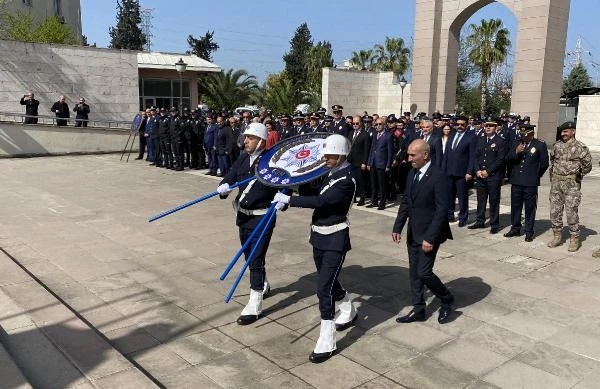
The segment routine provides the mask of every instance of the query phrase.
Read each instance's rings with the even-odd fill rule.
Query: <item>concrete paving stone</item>
[[[437,389],[441,388],[454,389],[463,388],[474,381],[475,377],[463,371],[456,370],[427,355],[422,355],[406,363],[396,367],[384,376],[409,388]]]
[[[593,372],[600,370],[600,362],[550,345],[545,343],[537,343],[534,347],[517,356],[516,360],[527,364],[568,380],[581,380]]]
[[[381,336],[387,340],[400,344],[405,345],[422,352],[441,345],[451,340],[452,338],[442,332],[421,323],[415,322],[416,323],[404,324],[399,324],[396,326],[382,332]],[[429,320],[434,320],[434,318],[430,318]]]
[[[315,342],[299,335],[296,333],[286,333],[254,345],[250,348],[262,356],[272,361],[286,371],[306,362],[309,354],[312,352],[315,346]]]
[[[600,315],[600,304],[590,304],[590,301],[594,301],[594,297],[586,293],[562,290],[551,290],[546,297],[546,299],[561,306],[577,310],[586,314],[591,314]]]
[[[478,380],[466,386],[464,389],[498,389],[500,388],[496,386],[491,384],[484,381],[483,381]]]
[[[318,306],[314,305],[309,305],[304,302],[296,302],[283,306],[280,308],[276,308],[272,306],[268,308],[263,307],[263,311],[268,317],[270,319],[290,329],[295,330],[311,325],[316,324],[320,322],[320,315]]]
[[[52,344],[40,329],[33,325],[0,333],[1,342],[9,352],[11,356],[33,387],[46,388],[64,388],[81,384],[87,381],[83,374]]]
[[[543,388],[552,389],[571,388],[577,381],[564,379],[521,362],[517,361],[510,361],[503,365],[483,377],[484,381],[491,383],[501,388],[508,389],[516,388],[529,389],[536,389]]]
[[[292,334],[291,330],[277,323],[266,318],[262,318],[254,323],[246,326],[241,326],[236,323],[233,323],[219,327],[220,331],[247,346],[252,346],[258,343],[264,342],[265,340],[285,334]]]
[[[444,333],[452,338],[459,337],[472,332],[484,325],[484,322],[465,315],[459,309],[453,313],[455,318],[453,321],[443,324],[438,323],[437,320],[429,320],[423,323],[424,324]],[[437,318],[437,315],[433,316]],[[392,322],[396,323],[395,320]]]
[[[536,340],[542,340],[547,338],[560,331],[564,328],[560,323],[552,322],[535,316],[516,311],[497,318],[494,324],[509,330]]]
[[[527,305],[516,310],[516,311],[525,315],[535,317],[552,322],[564,325],[568,325],[572,323],[577,322],[585,315],[577,310],[561,306],[551,301],[545,299],[543,300],[537,300],[533,301]]]
[[[137,369],[128,369],[130,370],[122,371],[117,373],[94,381],[95,387],[102,389],[104,388],[109,389],[117,387],[121,389],[144,389],[157,388],[157,386]]]
[[[205,331],[175,339],[166,343],[167,347],[176,353],[182,358],[192,365],[196,365],[240,350],[245,347],[244,345],[219,331],[215,329],[211,329]]]
[[[191,365],[165,345],[159,345],[161,346],[153,347],[148,349],[133,353],[129,355],[131,357],[147,371],[153,376],[160,380],[161,378],[178,374],[182,371],[189,368]]]
[[[587,271],[577,269],[567,266],[561,261],[549,265],[540,270],[540,272],[547,273],[557,276],[574,280],[579,281],[583,281],[588,278],[590,273]]]
[[[354,388],[377,377],[378,374],[338,354],[334,356],[325,363],[315,365],[309,361],[290,370],[291,373],[305,381],[316,388],[330,388],[334,387],[339,389]]]
[[[214,327],[219,327],[235,323],[241,312],[244,306],[234,301],[230,301],[229,305],[221,302],[191,309],[188,312]]]
[[[363,330],[368,334],[378,334],[387,329],[396,325],[395,319],[396,315],[387,311],[381,309],[374,305],[369,303],[369,299],[365,301],[360,301],[363,299],[359,298],[354,300],[356,305],[358,318],[355,325]]]
[[[356,389],[401,389],[406,387],[392,381],[386,377],[380,376],[370,381],[356,387]]]
[[[136,326],[129,326],[103,332],[108,339],[110,339],[112,346],[116,348],[121,354],[129,354],[147,349],[149,348],[158,346],[160,342],[143,329]]]
[[[594,359],[600,362],[600,339],[596,334],[571,328],[564,328],[544,341],[549,344],[585,357]]]
[[[208,330],[213,327],[192,315],[186,312],[182,313],[168,316],[151,314],[137,319],[137,325],[142,327],[155,338],[162,342],[166,342],[170,340]]]
[[[265,380],[252,384],[248,386],[244,386],[244,388],[249,389],[278,389],[282,388],[291,389],[310,389],[314,388],[314,387],[305,382],[291,374],[287,372],[282,372]]]
[[[203,374],[198,367],[193,366],[169,376],[162,377],[160,381],[165,387],[172,389],[186,389],[191,388],[214,389],[222,389],[222,387]]]
[[[594,259],[588,256],[584,257],[571,256],[564,258],[557,263],[573,269],[589,272],[594,272],[600,270],[600,261]]]
[[[470,332],[465,334],[462,338],[468,341],[472,344],[478,345],[499,354],[512,358],[521,353],[525,352],[533,347],[535,343],[533,339],[516,333],[489,323],[486,323]]]
[[[437,350],[431,352],[432,356],[446,364],[455,368],[458,370],[467,372],[475,376],[480,376],[488,372],[506,362],[509,358],[480,345],[481,344],[475,344],[463,339],[456,339],[444,345]]]
[[[40,328],[50,340],[66,354],[72,362],[91,379],[95,379],[127,369],[131,367],[130,363],[93,331],[82,322],[74,320],[58,325],[50,325]]]
[[[258,382],[274,376],[282,372],[281,368],[249,349],[242,349],[241,351],[234,353],[197,365],[197,368],[204,374],[224,388],[237,388]]]
[[[391,342],[380,335],[364,335],[353,342],[348,346],[341,350],[341,354],[351,360],[376,372],[383,374],[391,370],[399,364],[402,364],[420,355],[414,349]]]
[[[8,388],[21,389],[25,389],[32,388],[31,384],[28,381],[21,371],[14,362],[12,358],[0,342],[0,381],[4,387]]]

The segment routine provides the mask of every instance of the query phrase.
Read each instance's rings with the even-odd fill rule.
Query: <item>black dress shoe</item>
[[[458,226],[459,227],[461,228],[466,226],[466,221],[459,221]]]
[[[248,325],[253,323],[257,321],[259,317],[259,315],[242,315],[240,316],[239,316],[236,322],[240,325]]]
[[[511,230],[504,234],[504,237],[510,238],[511,237],[519,236],[520,235],[520,231],[519,230],[515,230],[511,229]]]
[[[313,363],[321,363],[327,361],[332,356],[334,352],[332,351],[333,352],[318,353],[312,352],[309,357],[309,360]]]
[[[352,320],[346,323],[340,324],[335,323],[336,331],[343,331],[352,326],[357,321],[358,315],[357,313]]]
[[[452,306],[449,304],[442,304],[442,305],[439,311],[438,317],[438,321],[440,324],[444,324],[449,322],[449,320],[452,310]]]
[[[361,198],[356,204],[357,206],[361,206],[365,205],[365,203],[364,199]]]
[[[469,229],[480,229],[485,228],[484,224],[482,223],[477,222],[467,227]]]
[[[499,227],[491,227],[490,230],[490,234],[497,234],[499,231]]]
[[[533,234],[526,234],[525,239],[526,242],[532,242],[534,238],[533,239]]]
[[[379,210],[384,210],[385,209],[385,205],[380,205],[376,208]]]
[[[415,311],[413,308],[407,315],[396,318],[396,322],[401,323],[409,323],[417,321],[426,321],[426,315],[424,310]]]
[[[372,208],[376,207],[376,204],[372,203],[370,203],[364,207],[368,208]]]

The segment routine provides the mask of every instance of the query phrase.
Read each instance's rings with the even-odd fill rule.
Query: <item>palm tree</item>
[[[259,88],[255,76],[249,75],[247,71],[242,69],[238,70],[229,69],[227,72],[209,73],[199,81],[200,91],[206,98],[207,102],[213,107],[226,108],[232,109],[238,106],[246,104],[253,98],[253,93]]]
[[[405,73],[409,66],[410,54],[410,49],[406,47],[403,38],[392,38],[386,37],[384,45],[378,44],[374,45],[375,58],[373,67],[377,70],[386,71],[393,71],[394,73],[401,74]]]
[[[360,70],[367,70],[372,68],[375,57],[372,48],[367,50],[361,50],[357,52],[355,50],[352,54],[352,59],[351,57],[350,62],[351,66]]]
[[[470,24],[470,34],[466,37],[466,42],[468,49],[468,58],[481,73],[481,80],[480,84],[481,92],[481,113],[486,114],[488,87],[488,81],[494,68],[505,61],[511,45],[508,29],[504,28],[501,19],[492,19],[488,20],[482,19],[480,25]]]

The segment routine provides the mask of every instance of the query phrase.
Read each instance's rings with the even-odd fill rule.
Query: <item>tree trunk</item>
[[[487,91],[488,79],[487,75],[486,75],[482,73],[481,82],[481,116],[485,117],[487,114],[486,110],[487,104]]]

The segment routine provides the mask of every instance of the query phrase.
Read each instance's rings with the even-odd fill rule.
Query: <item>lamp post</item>
[[[404,90],[407,84],[407,80],[403,77],[405,76],[401,76],[400,80],[399,78],[399,82],[401,89],[401,103],[400,116],[404,115],[403,114],[403,100]]]
[[[179,73],[180,95],[179,102],[179,106],[178,108],[181,112],[182,108],[182,76],[186,69],[187,65],[188,64],[183,61],[181,57],[178,62],[175,63],[175,66],[178,73]]]

